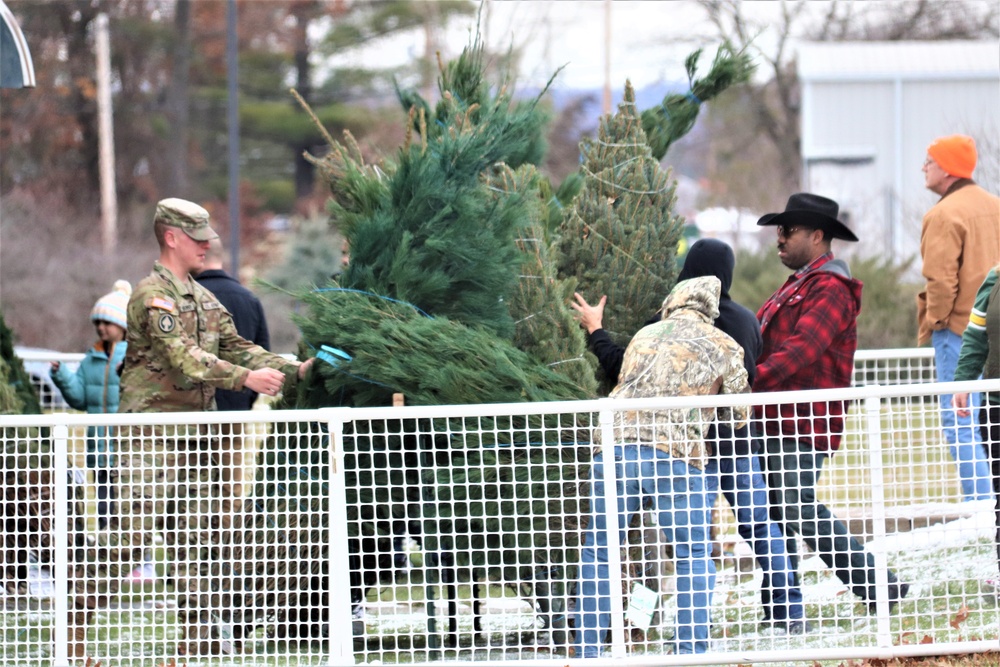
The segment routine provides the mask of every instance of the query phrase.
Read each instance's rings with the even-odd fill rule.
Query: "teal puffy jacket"
[[[51,377],[66,401],[72,408],[90,413],[117,413],[119,401],[119,376],[116,370],[125,357],[127,344],[124,340],[113,345],[110,357],[104,352],[102,342],[98,342],[88,350],[75,373],[71,373],[63,363],[59,368],[50,372]],[[112,453],[115,449],[112,438],[108,438],[107,427],[89,426],[87,432],[87,467],[106,467],[114,464]]]

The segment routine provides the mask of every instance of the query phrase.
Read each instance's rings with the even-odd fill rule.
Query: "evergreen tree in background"
[[[38,395],[31,382],[30,376],[25,369],[22,361],[14,352],[13,332],[7,327],[5,319],[0,313],[0,384],[4,385],[0,391],[0,414],[41,414],[41,408]]]
[[[596,138],[582,141],[584,186],[568,211],[560,230],[558,274],[561,279],[576,278],[578,290],[593,304],[607,294],[603,325],[614,341],[623,346],[659,308],[675,281],[677,272],[675,258],[683,221],[673,210],[676,183],[652,156],[635,102],[633,89],[629,81],[617,114],[603,118]]]
[[[274,267],[267,275],[267,283],[285,291],[297,293],[304,288],[325,284],[340,271],[340,260],[341,254],[339,238],[331,231],[328,218],[317,217],[305,218],[300,221],[293,236],[288,243],[282,263]]]

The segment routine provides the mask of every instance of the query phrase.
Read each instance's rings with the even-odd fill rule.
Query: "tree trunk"
[[[291,8],[296,20],[294,35],[294,63],[296,75],[296,89],[307,104],[311,104],[311,71],[309,61],[310,50],[307,31],[310,13],[313,8],[312,3],[297,3]],[[314,166],[305,159],[304,153],[312,148],[308,141],[303,141],[293,146],[295,171],[294,176],[296,199],[311,196],[314,186]]]

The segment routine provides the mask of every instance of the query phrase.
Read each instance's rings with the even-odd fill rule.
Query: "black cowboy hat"
[[[797,193],[790,196],[783,212],[777,213],[769,213],[761,217],[757,222],[757,226],[780,225],[799,225],[824,231],[831,237],[857,243],[858,239],[852,231],[837,219],[839,207],[836,201],[821,196],[809,193]]]

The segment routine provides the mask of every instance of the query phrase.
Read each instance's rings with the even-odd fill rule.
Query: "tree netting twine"
[[[561,279],[574,279],[592,304],[605,294],[608,302],[604,309],[603,326],[614,342],[624,347],[635,333],[656,313],[676,279],[676,251],[684,221],[673,210],[676,183],[651,155],[635,104],[633,87],[627,82],[624,99],[616,114],[602,118],[597,137],[582,142],[584,186],[568,211],[560,229],[558,274]],[[604,381],[604,394],[615,384],[617,377]]]

